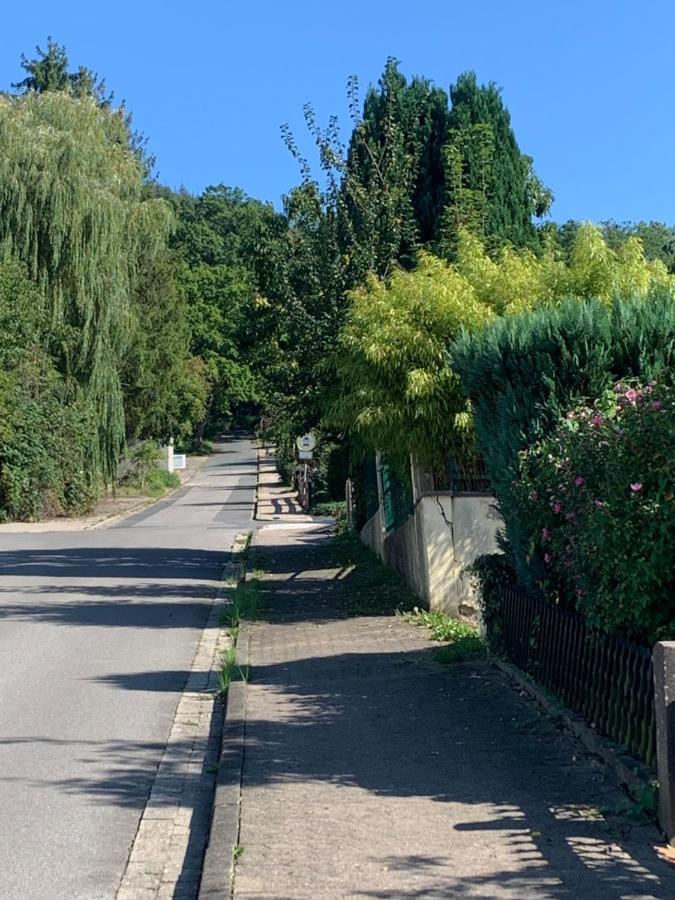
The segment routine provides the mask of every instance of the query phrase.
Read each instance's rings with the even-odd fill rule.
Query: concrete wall
[[[478,616],[478,602],[471,577],[466,570],[481,554],[498,552],[496,537],[502,525],[501,517],[494,507],[494,498],[490,495],[435,495],[422,496],[418,509],[422,512],[429,584],[427,599],[431,609],[442,611],[449,615],[472,618]]]
[[[386,536],[383,543],[384,549],[384,562],[401,574],[407,584],[422,598],[426,599],[429,587],[427,559],[422,530],[422,521],[419,515],[413,514],[395,531]]]
[[[384,531],[381,512],[381,506],[377,511],[366,523],[361,530],[360,534],[362,542],[372,549],[379,557],[380,559],[384,560],[384,550],[383,546],[384,538]]]
[[[478,618],[478,602],[471,579],[466,570],[481,554],[498,552],[496,537],[502,522],[491,495],[440,493],[425,493],[418,499],[414,513],[394,532],[385,536],[379,512],[369,520],[361,533],[362,540],[378,553],[385,563],[398,571],[409,585],[431,609],[441,611],[453,617]]]

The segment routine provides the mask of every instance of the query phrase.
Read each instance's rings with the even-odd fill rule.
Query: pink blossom
[[[603,420],[602,416],[596,414],[591,420],[591,424],[596,427],[598,427],[602,424],[604,420]]]
[[[636,493],[641,491],[643,486],[642,483],[636,482],[635,483],[631,483],[630,487],[633,492]]]
[[[614,393],[622,393],[624,390],[624,385],[620,382],[619,382],[614,385],[613,390]]]
[[[596,499],[595,501],[594,499],[594,504],[596,507],[597,508],[603,508],[605,505],[606,504],[602,501]]]
[[[566,415],[567,420],[572,420],[576,419],[576,413],[573,411],[569,411]]]
[[[544,554],[544,559],[545,563],[549,564],[550,563],[552,558],[550,552],[549,554],[548,552]]]
[[[559,514],[561,511],[562,507],[560,502],[555,500],[552,504],[552,508],[554,512],[554,513]]]
[[[549,540],[551,536],[550,530],[546,527],[545,526],[542,530],[542,539],[545,541]]]
[[[634,389],[630,388],[632,389],[627,390],[624,395],[627,400],[632,403],[635,403],[639,396],[638,392]]]
[[[585,481],[585,480],[582,476],[578,476],[575,478],[575,482],[574,482],[577,487],[580,487],[584,485]]]
[[[657,411],[662,409],[662,405],[661,401],[655,400],[656,401],[652,401],[651,406],[652,409]]]

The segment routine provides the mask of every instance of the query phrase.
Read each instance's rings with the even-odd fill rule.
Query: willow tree
[[[2,252],[20,258],[43,295],[50,328],[50,349],[61,372],[81,385],[97,421],[97,433],[91,437],[90,462],[92,474],[111,478],[124,440],[124,412],[119,370],[130,335],[130,303],[141,262],[156,255],[165,244],[171,222],[170,208],[163,200],[145,199],[142,168],[133,152],[132,139],[123,111],[104,108],[92,97],[77,98],[61,91],[32,92],[19,97],[0,96],[0,245]]]

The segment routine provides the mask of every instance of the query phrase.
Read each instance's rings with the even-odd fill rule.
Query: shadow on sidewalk
[[[653,824],[624,815],[622,793],[605,781],[604,770],[587,758],[488,663],[462,663],[444,667],[432,660],[433,645],[422,642],[420,633],[392,617],[345,618],[342,594],[350,589],[349,572],[334,568],[337,557],[329,538],[295,534],[294,543],[258,546],[255,558],[267,573],[263,582],[264,623],[254,627],[251,639],[252,676],[246,726],[246,756],[242,801],[245,818],[249,793],[262,807],[305,794],[313,799],[306,812],[318,834],[338,828],[354,799],[361,797],[375,847],[377,834],[391,834],[388,846],[401,847],[401,854],[367,853],[369,865],[410,876],[406,887],[351,886],[349,896],[391,897],[638,898],[675,896],[675,871],[657,857],[652,846],[661,840]],[[424,836],[426,823],[405,821],[409,802],[423,800],[436,832],[428,832],[429,853],[406,853],[411,834]],[[340,797],[352,798],[342,810]]]

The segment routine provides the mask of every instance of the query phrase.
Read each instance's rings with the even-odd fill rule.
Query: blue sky
[[[664,0],[642,2],[491,0],[481,3],[429,0],[425,3],[373,0],[330,2],[251,0],[245,2],[121,0],[108,4],[35,0],[30,4],[5,4],[0,40],[0,87],[20,79],[19,56],[50,35],[67,47],[73,65],[86,64],[100,73],[119,98],[125,99],[157,158],[161,181],[197,192],[212,183],[236,184],[254,196],[275,202],[298,180],[298,169],[280,141],[279,125],[287,121],[308,151],[312,148],[302,123],[302,104],[312,101],[322,122],[336,112],[349,130],[344,87],[349,74],[357,74],[363,89],[378,78],[388,56],[398,57],[406,74],[422,74],[447,88],[463,70],[474,69],[480,80],[500,84],[522,150],[534,157],[536,170],[557,196],[552,217],[560,221],[568,218],[675,221],[675,55],[672,49],[675,7]]]

